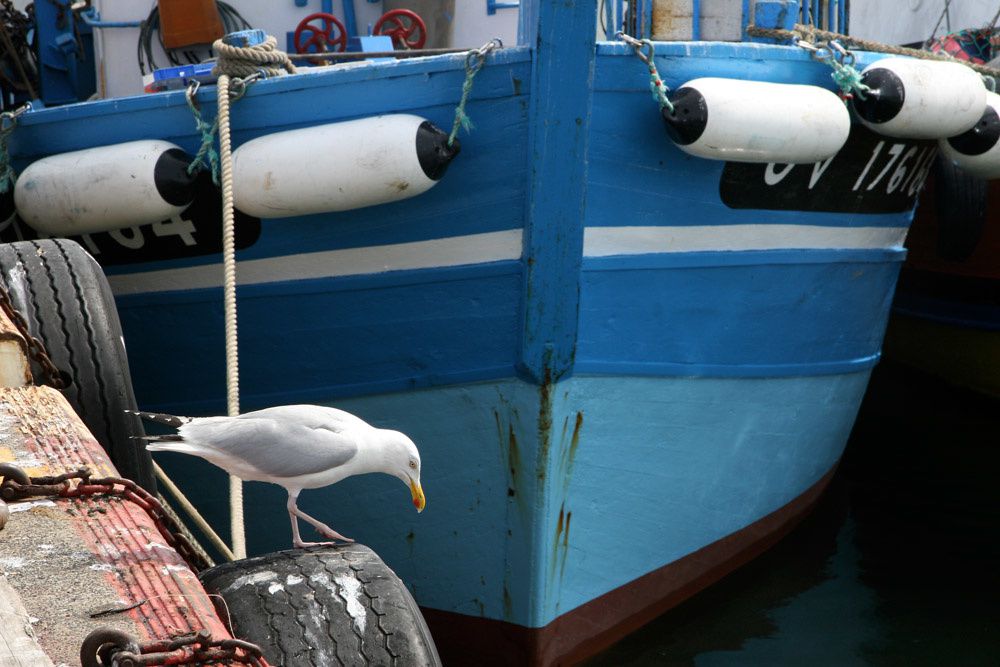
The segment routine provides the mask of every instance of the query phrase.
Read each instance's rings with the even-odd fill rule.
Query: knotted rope
[[[796,24],[792,30],[765,28],[752,25],[747,27],[746,31],[748,35],[796,42],[803,39],[809,42],[814,42],[818,40],[837,41],[864,51],[908,56],[919,59],[958,62],[965,65],[982,74],[995,77],[1000,77],[1000,69],[956,59],[946,54],[890,45],[870,40],[863,39],[828,31],[821,30],[809,25]]]
[[[277,76],[286,72],[292,74],[298,72],[286,53],[277,49],[277,41],[274,36],[268,35],[264,43],[247,47],[232,46],[219,39],[214,42],[213,48],[218,56],[217,64],[213,70],[213,74],[245,78],[257,73],[262,73],[266,76]]]
[[[860,99],[865,100],[865,93],[871,92],[871,88],[862,82],[862,74],[854,66],[855,56],[836,41],[831,41],[827,43],[814,44],[800,39],[795,45],[812,52],[813,59],[828,65],[835,71],[831,72],[831,77],[839,88],[844,99],[856,94]]]

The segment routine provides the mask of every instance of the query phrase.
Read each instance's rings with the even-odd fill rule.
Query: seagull
[[[288,493],[287,508],[290,517],[294,547],[327,546],[336,542],[306,542],[301,539],[297,519],[301,518],[311,524],[324,537],[349,543],[353,541],[297,508],[297,498],[302,490],[324,487],[356,474],[382,472],[395,476],[409,486],[415,508],[421,513],[426,503],[420,480],[421,463],[419,452],[410,438],[398,431],[376,428],[352,414],[335,408],[310,405],[288,405],[269,408],[239,415],[196,418],[138,411],[127,411],[144,419],[176,428],[177,434],[145,436],[147,450],[177,452],[198,456],[243,480],[270,482],[284,487]]]

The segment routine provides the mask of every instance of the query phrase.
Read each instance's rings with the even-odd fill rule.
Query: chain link
[[[207,629],[170,639],[149,642],[141,645],[139,653],[123,651],[114,655],[114,662],[121,667],[164,665],[197,664],[221,663],[226,664],[245,664],[263,667],[268,664],[263,657],[262,650],[256,644],[236,639],[227,639],[215,640]]]
[[[230,638],[216,640],[207,629],[188,633],[164,640],[155,640],[141,644],[128,634],[109,628],[97,628],[86,637],[83,643],[89,653],[90,647],[96,647],[101,663],[94,662],[94,656],[81,654],[83,667],[99,664],[111,664],[120,667],[140,667],[164,665],[209,664],[242,664],[257,667],[269,667],[260,647],[250,642]]]
[[[91,470],[85,467],[56,476],[30,477],[28,482],[18,481],[25,479],[24,473],[13,466],[5,465],[0,471],[5,475],[0,487],[0,498],[7,501],[20,500],[28,497],[55,496],[62,498],[77,498],[101,495],[120,497],[136,504],[148,514],[170,547],[176,550],[195,571],[207,569],[211,565],[194,547],[182,531],[178,522],[164,510],[157,498],[131,480],[116,477],[92,478]],[[75,480],[77,485],[70,484]]]
[[[48,354],[43,342],[31,334],[26,320],[15,307],[6,288],[0,283],[0,308],[9,318],[23,337],[25,341],[30,358],[37,362],[44,372],[48,380],[48,384],[57,389],[65,389],[67,384],[63,377],[62,373],[55,365]]]

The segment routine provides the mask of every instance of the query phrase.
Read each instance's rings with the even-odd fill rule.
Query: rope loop
[[[653,99],[657,102],[660,110],[666,109],[670,114],[674,114],[674,106],[667,95],[669,91],[658,71],[655,62],[655,48],[652,42],[647,39],[639,40],[623,32],[618,32],[616,37],[633,47],[638,58],[647,66],[649,73],[649,84]]]
[[[286,53],[277,49],[277,40],[273,35],[268,35],[263,43],[247,47],[228,45],[221,38],[213,43],[213,48],[218,55],[218,60],[213,72],[216,76],[223,74],[233,77],[239,77],[246,78],[261,72],[266,76],[276,76],[286,73],[293,74],[298,71]]]
[[[463,83],[461,99],[455,110],[455,116],[452,128],[447,141],[449,147],[453,145],[460,128],[468,132],[475,127],[465,110],[472,87],[474,78],[484,65],[488,54],[494,50],[503,46],[502,40],[495,38],[476,49],[471,49],[467,54],[465,60],[465,67],[466,75]]]
[[[16,182],[16,174],[10,164],[10,159],[8,147],[8,139],[16,127],[18,118],[32,108],[29,102],[16,109],[0,113],[0,194],[7,193]]]

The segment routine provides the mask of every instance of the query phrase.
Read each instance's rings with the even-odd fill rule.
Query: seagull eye
[[[416,462],[411,460],[409,463],[409,467],[412,469],[415,469],[416,467]]]

